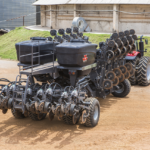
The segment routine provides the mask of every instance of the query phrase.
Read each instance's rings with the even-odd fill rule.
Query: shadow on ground
[[[12,117],[8,119],[0,122],[0,139],[4,139],[5,137],[5,143],[10,144],[18,144],[22,142],[28,143],[30,145],[34,145],[38,143],[43,142],[46,144],[51,145],[56,142],[59,142],[55,148],[61,149],[63,147],[70,144],[73,140],[76,137],[82,134],[86,133],[87,130],[92,130],[92,128],[88,128],[83,125],[68,125],[63,123],[63,121],[58,121],[56,117],[51,123],[48,118],[48,116],[45,120],[36,122],[31,120],[30,118],[23,119],[19,120]],[[113,105],[119,100],[122,100],[119,98],[113,97],[111,94],[109,97],[103,100],[104,99],[99,99],[101,106],[101,111],[102,113]]]

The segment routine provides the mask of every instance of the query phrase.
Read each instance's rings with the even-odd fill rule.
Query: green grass
[[[15,43],[22,42],[20,41],[25,41],[30,39],[30,37],[34,37],[38,36],[42,37],[46,37],[50,36],[50,33],[47,31],[36,31],[24,29],[23,27],[19,27],[14,30],[13,30],[7,34],[0,36],[0,58],[2,59],[6,59],[17,60],[16,52],[15,47]],[[93,44],[94,43],[98,44],[99,42],[106,41],[106,39],[110,37],[110,34],[98,34],[84,33],[85,36],[89,36],[89,42],[90,40]],[[144,55],[149,56],[150,56],[150,44],[146,45],[145,44],[145,48],[149,51]],[[150,42],[150,37],[144,37],[147,38]]]
[[[149,56],[150,58],[150,37],[145,36],[144,38],[149,40],[147,41],[149,41],[147,45],[145,43],[145,49],[147,49],[147,53],[143,54],[146,56]]]
[[[2,36],[0,36],[0,58],[5,59],[17,60],[15,45],[15,43],[17,43],[23,41],[30,40],[30,37],[40,36],[43,37],[48,37],[50,35],[48,31],[35,31],[24,29],[23,27],[19,27]]]

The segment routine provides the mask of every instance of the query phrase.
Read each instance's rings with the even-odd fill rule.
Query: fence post
[[[24,25],[24,17],[26,16],[23,16],[23,27]]]
[[[118,4],[114,4],[113,7],[113,32],[118,32],[119,30],[119,11],[118,13],[119,9],[119,5]]]

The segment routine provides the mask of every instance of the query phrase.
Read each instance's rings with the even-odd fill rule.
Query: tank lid
[[[85,43],[85,40],[79,39],[73,39],[69,42],[73,43],[77,43],[75,42],[80,43]]]
[[[56,46],[56,49],[66,48],[68,49],[72,48],[70,49],[77,49],[89,47],[93,47],[97,48],[97,44],[87,43],[83,40],[82,41],[76,40],[74,40],[70,42],[65,42],[60,44]]]
[[[30,40],[46,40],[46,38],[40,37],[31,37]]]

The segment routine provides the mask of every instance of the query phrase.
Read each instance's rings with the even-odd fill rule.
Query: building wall
[[[134,28],[135,29],[137,33],[142,34],[150,33],[150,27],[149,29],[150,19],[150,14],[146,13],[148,14],[140,14],[136,15],[123,13],[120,13],[119,20],[119,30],[121,31],[125,29],[126,27],[126,29],[130,29]],[[149,9],[150,11],[150,5],[120,5],[120,10],[123,11],[138,13],[141,12],[150,12]]]
[[[57,5],[57,10],[61,12],[58,12],[57,14],[58,24],[58,28],[64,28],[71,27],[73,18],[74,18],[74,12],[73,14],[74,6],[75,5],[59,5],[58,7]],[[64,11],[66,12],[63,12]]]
[[[89,25],[93,32],[100,32],[109,33],[113,31],[113,15],[114,17],[112,10],[114,9],[114,5],[76,5],[76,10],[85,10],[84,12],[82,11],[76,11],[76,16],[85,18],[85,19]],[[46,26],[57,29],[60,28],[64,28],[71,27],[72,21],[74,17],[74,5],[58,5],[56,6],[51,6],[53,7],[47,6],[44,8],[47,10],[58,10],[56,11],[51,13],[48,11],[46,13],[46,17],[45,15],[46,21],[45,26]],[[136,31],[136,33],[150,33],[150,28],[148,28],[150,21],[150,14],[144,14],[136,15],[123,13],[119,12],[120,13],[117,13],[118,20],[117,25],[118,23],[118,30],[121,31],[126,29],[130,29],[134,28]],[[118,5],[117,8],[121,11],[137,13],[142,12],[149,12],[150,8],[150,5]],[[92,10],[106,10],[104,11],[98,12]],[[50,13],[53,15],[52,19],[52,23],[50,23],[51,21]],[[106,11],[107,10],[111,10],[110,11]],[[50,25],[53,24],[53,26]]]

